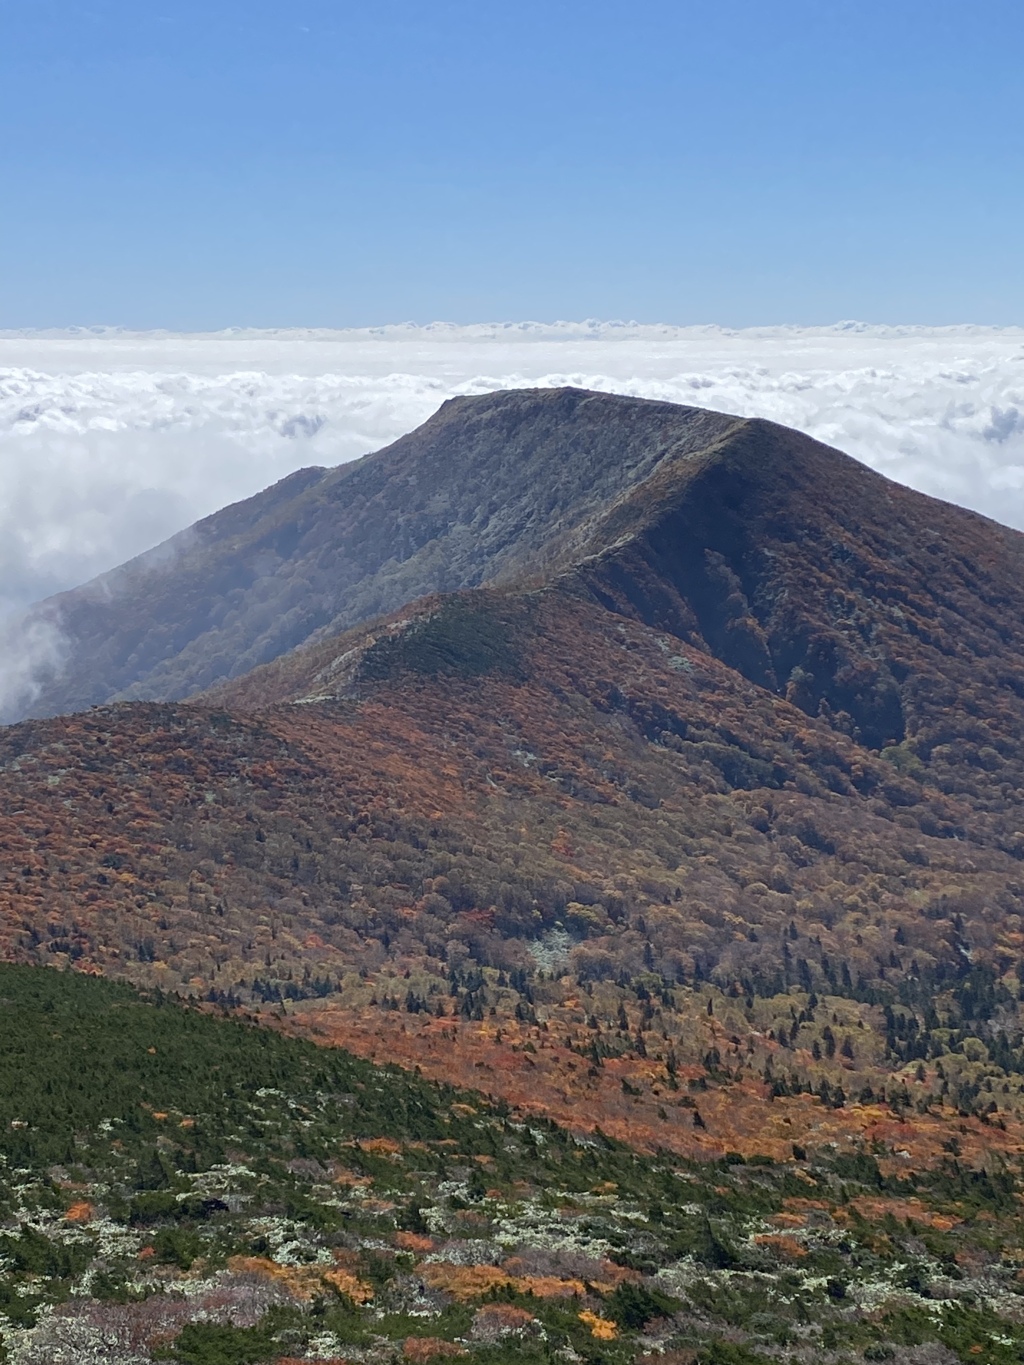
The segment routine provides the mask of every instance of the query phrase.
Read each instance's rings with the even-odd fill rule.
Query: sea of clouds
[[[767,417],[809,432],[901,482],[1024,529],[1024,329],[879,327],[846,323],[824,328],[727,329],[588,322],[579,324],[406,325],[360,330],[229,331],[213,334],[131,333],[114,329],[0,333],[0,620],[53,593],[74,586],[154,545],[194,521],[302,466],[335,464],[375,450],[425,420],[446,397],[512,387],[574,385]],[[53,661],[58,644],[46,632],[7,651],[7,685],[23,692],[39,662]]]

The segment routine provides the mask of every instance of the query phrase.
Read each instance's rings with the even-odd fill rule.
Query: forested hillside
[[[874,752],[691,646],[558,592],[455,598],[343,651],[337,696],[248,713],[191,706],[123,706],[11,728],[0,737],[3,930],[7,955],[113,973],[282,1020],[284,1026],[406,1061],[570,1121],[687,1153],[789,1154],[795,1128],[800,1145],[864,1140],[934,1161],[949,1141],[968,1151],[1015,1150],[1021,1135],[1020,901],[1019,762],[1008,739],[996,765],[973,767],[911,740]],[[697,1098],[681,1090],[681,1079],[705,1086]]]
[[[781,1164],[729,1154],[712,1165],[642,1157],[602,1136],[580,1142],[548,1122],[519,1122],[502,1107],[325,1049],[80,975],[6,966],[0,971],[0,1351],[19,1365],[136,1365],[157,1360],[203,1365],[339,1360],[427,1362],[460,1356],[483,1365],[536,1365],[558,1358],[613,1365],[639,1360],[741,1365],[776,1359],[955,1361],[1011,1365],[1024,1347],[1019,1305],[1016,1164],[970,1173],[952,1156],[937,1171],[890,1174],[870,1154],[827,1153]]]

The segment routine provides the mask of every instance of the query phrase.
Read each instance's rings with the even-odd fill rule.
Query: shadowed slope
[[[980,744],[990,723],[1016,743],[1017,702],[1024,690],[1024,536],[980,516],[904,488],[810,438],[763,421],[750,421],[723,437],[715,448],[680,472],[666,464],[643,486],[629,493],[594,532],[591,560],[581,566],[575,578],[604,604],[707,648],[730,666],[874,748],[928,728],[949,708],[974,715]]]

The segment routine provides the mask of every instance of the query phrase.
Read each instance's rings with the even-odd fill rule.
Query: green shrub
[[[631,1331],[642,1330],[651,1319],[668,1315],[675,1311],[678,1306],[677,1302],[661,1292],[627,1281],[620,1285],[605,1301],[605,1308],[609,1315],[621,1328]]]

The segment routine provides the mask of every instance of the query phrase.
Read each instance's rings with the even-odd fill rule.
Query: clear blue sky
[[[204,329],[232,325],[364,325],[392,321],[613,318],[682,323],[963,322],[1024,323],[1024,2],[1016,0],[338,0],[0,0],[0,327],[94,324]]]

